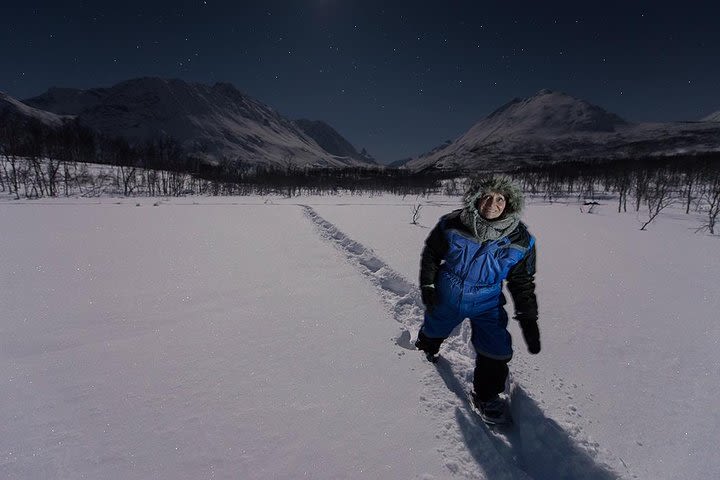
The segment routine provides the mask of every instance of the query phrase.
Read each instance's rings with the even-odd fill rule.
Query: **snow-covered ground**
[[[717,281],[720,276],[719,237],[693,233],[700,219],[670,210],[642,232],[635,213],[617,214],[612,203],[584,215],[576,204],[530,202],[525,220],[538,239],[538,291],[543,350],[539,356],[528,356],[516,325],[512,393],[515,424],[509,431],[489,431],[470,411],[466,397],[473,367],[467,325],[444,345],[442,362],[432,366],[410,345],[422,320],[416,281],[421,244],[440,215],[457,207],[458,198],[342,197],[293,198],[181,198],[157,202],[153,199],[52,199],[0,202],[0,478],[245,478],[409,478],[426,479],[463,478],[662,478],[703,479],[720,477],[720,459],[712,453],[720,430],[720,362]],[[423,203],[420,226],[410,224],[412,204]]]

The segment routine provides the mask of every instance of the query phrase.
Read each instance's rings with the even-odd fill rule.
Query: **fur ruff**
[[[522,192],[512,181],[508,176],[498,176],[485,179],[473,179],[470,184],[463,198],[463,209],[460,216],[464,225],[469,228],[480,241],[497,240],[510,234],[520,224],[520,217],[524,204],[524,200]],[[476,207],[477,200],[484,195],[491,192],[501,193],[505,197],[506,205],[504,212],[498,219],[488,220],[482,217]]]

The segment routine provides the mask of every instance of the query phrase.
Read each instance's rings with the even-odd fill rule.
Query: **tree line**
[[[715,233],[720,207],[720,155],[716,153],[694,154],[669,157],[642,157],[633,159],[593,160],[585,162],[568,162],[557,164],[545,164],[512,172],[520,181],[524,191],[541,196],[549,202],[562,198],[573,197],[591,202],[597,199],[616,201],[617,213],[628,212],[628,201],[631,211],[640,212],[643,208],[648,214],[642,230],[665,209],[671,205],[680,205],[686,214],[693,212],[701,213],[705,219],[699,229]]]
[[[161,137],[131,145],[126,139],[102,135],[72,120],[64,122],[60,127],[48,126],[36,119],[7,115],[0,119],[0,176],[0,193],[5,192],[19,199],[66,195],[93,195],[101,192],[122,195],[174,196],[192,193],[207,195],[283,195],[288,196],[333,194],[341,191],[359,194],[384,192],[425,195],[437,190],[447,173],[429,175],[373,166],[336,169],[297,167],[290,156],[279,166],[260,166],[237,159],[224,158],[215,164],[202,160],[208,146],[198,145],[198,154],[187,154],[175,138]],[[90,167],[90,164],[105,165],[109,168]]]
[[[462,195],[464,178],[481,172],[426,171],[419,173],[406,170],[371,166],[336,169],[306,168],[295,166],[289,156],[282,166],[273,167],[252,165],[237,159],[224,159],[214,165],[185,152],[176,139],[163,137],[133,145],[122,139],[101,135],[73,121],[66,121],[61,127],[50,127],[34,119],[6,117],[0,123],[0,191],[17,199],[77,195],[90,196],[107,194],[129,196],[228,195],[330,195],[342,192],[361,195],[383,193],[424,196],[433,194]],[[626,159],[592,159],[574,162],[545,163],[508,170],[521,184],[525,192],[541,196],[551,202],[562,197],[575,197],[579,200],[611,197],[616,203],[618,212],[647,208],[649,223],[670,204],[682,204],[686,213],[700,212],[708,218],[702,227],[714,234],[720,206],[720,153]]]

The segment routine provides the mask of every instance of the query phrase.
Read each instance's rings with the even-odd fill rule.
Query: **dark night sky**
[[[156,76],[208,83],[226,81],[291,118],[323,119],[359,148],[366,147],[379,161],[386,162],[421,153],[462,133],[487,114],[513,98],[530,96],[543,88],[564,91],[634,121],[694,120],[720,109],[720,2],[660,2],[436,1],[312,0],[280,1],[120,1],[4,2],[0,6],[0,90],[20,99],[38,95],[52,86],[87,88],[108,86],[133,77]]]

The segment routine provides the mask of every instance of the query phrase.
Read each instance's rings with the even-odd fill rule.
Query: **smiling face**
[[[488,220],[493,220],[499,218],[505,210],[506,204],[506,200],[503,194],[496,192],[490,192],[478,198],[476,205],[478,211],[482,217]]]

